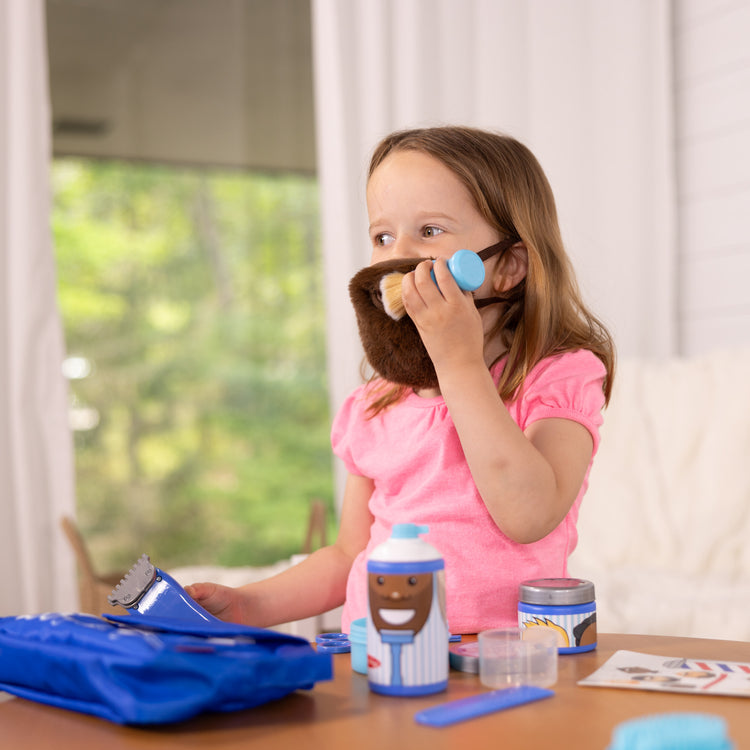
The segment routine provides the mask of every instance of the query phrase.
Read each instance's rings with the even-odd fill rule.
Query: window
[[[322,498],[332,507],[332,477],[325,361],[324,320],[316,183],[313,177],[188,169],[75,158],[57,158],[53,167],[55,240],[61,305],[69,357],[65,363],[73,398],[71,418],[75,431],[79,519],[99,566],[126,568],[144,551],[162,567],[198,563],[263,565],[300,551],[311,499]]]
[[[324,325],[315,169],[310,0],[206,0],[86,2],[46,0],[50,85],[53,120],[54,237],[72,397],[71,418],[75,430],[78,519],[99,570],[128,568],[144,551],[161,567],[189,564],[264,564],[297,553],[303,544],[311,499],[320,498],[332,508],[332,475],[324,347]]]

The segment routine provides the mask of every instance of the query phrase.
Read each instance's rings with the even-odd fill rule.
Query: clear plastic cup
[[[482,684],[495,689],[523,685],[530,685],[540,687],[549,687],[557,682],[557,634],[550,629],[541,627],[519,629],[515,628],[490,630],[479,633],[479,673]]]

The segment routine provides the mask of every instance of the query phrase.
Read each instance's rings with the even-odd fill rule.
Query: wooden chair
[[[75,521],[70,516],[66,516],[61,519],[61,526],[73,549],[77,563],[78,575],[79,603],[81,612],[95,615],[99,615],[112,609],[112,605],[107,601],[107,596],[127,572],[116,573],[98,574],[95,570],[85,542]]]
[[[311,501],[308,523],[305,540],[301,550],[303,554],[309,554],[316,549],[326,545],[327,535],[327,510],[324,501],[316,498]]]

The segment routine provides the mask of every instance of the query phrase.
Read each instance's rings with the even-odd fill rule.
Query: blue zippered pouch
[[[175,619],[128,615],[103,619],[87,615],[54,613],[40,616],[0,618],[0,689],[20,697],[93,715],[121,724],[154,724],[176,722],[208,711],[234,711],[258,706],[332,677],[331,655],[316,652],[306,640],[273,631],[221,622],[190,623]]]

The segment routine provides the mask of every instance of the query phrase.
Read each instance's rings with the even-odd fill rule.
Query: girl
[[[348,633],[351,620],[367,615],[366,559],[372,549],[388,537],[393,523],[412,522],[429,525],[427,540],[445,556],[448,617],[451,633],[468,633],[517,624],[517,591],[522,579],[567,576],[567,557],[575,547],[578,510],[598,443],[602,409],[609,398],[614,370],[614,349],[608,332],[582,303],[561,240],[552,193],[541,167],[527,148],[510,137],[470,128],[443,127],[396,132],[383,140],[372,155],[366,196],[373,264],[396,258],[425,258],[402,281],[403,305],[418,331],[437,376],[436,386],[416,389],[388,384],[379,377],[355,390],[337,414],[332,429],[333,448],[349,469],[337,540],[277,577],[236,589],[206,583],[190,586],[189,594],[220,618],[266,627],[319,613],[345,603],[341,629]],[[461,247],[479,252],[499,242],[507,249],[487,259],[485,283],[473,293],[460,291],[445,262]]]

